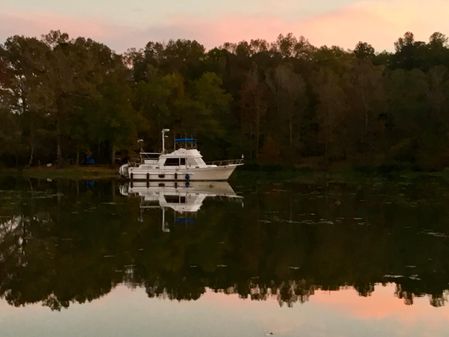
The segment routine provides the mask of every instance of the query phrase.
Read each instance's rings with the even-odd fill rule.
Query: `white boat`
[[[120,175],[131,180],[160,181],[227,181],[237,167],[243,165],[243,159],[218,161],[207,164],[203,159],[202,155],[196,148],[196,141],[191,138],[181,138],[175,139],[175,148],[173,152],[167,153],[165,150],[165,133],[169,131],[168,129],[162,130],[162,153],[156,153],[140,152],[140,163],[129,163],[121,166],[119,170]]]

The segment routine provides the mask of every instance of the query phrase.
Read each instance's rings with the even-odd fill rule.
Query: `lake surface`
[[[256,180],[247,172],[230,183],[170,184],[129,184],[116,181],[51,181],[0,177],[0,324],[2,336],[246,336],[447,336],[449,273],[449,183],[442,178],[427,176],[403,178],[368,177],[353,179],[331,179],[327,177],[304,177],[296,181]]]

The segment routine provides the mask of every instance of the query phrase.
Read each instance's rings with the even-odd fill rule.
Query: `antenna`
[[[140,152],[143,152],[143,146],[144,140],[142,139],[138,139],[137,142],[140,146]]]
[[[165,153],[165,138],[168,137],[164,134],[170,132],[170,129],[162,129],[161,133],[162,135],[162,153]]]

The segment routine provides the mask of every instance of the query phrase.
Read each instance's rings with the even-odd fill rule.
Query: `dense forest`
[[[99,163],[116,163],[134,155],[139,148],[137,139],[143,139],[146,150],[160,150],[160,129],[171,128],[174,134],[191,135],[199,139],[200,148],[209,160],[245,156],[248,162],[263,164],[307,165],[322,167],[338,163],[360,166],[407,167],[426,170],[443,168],[449,165],[449,49],[447,36],[434,32],[428,42],[416,41],[410,31],[396,41],[394,52],[376,52],[370,44],[360,41],[352,51],[336,47],[315,47],[302,37],[280,35],[275,42],[256,40],[228,43],[208,51],[197,41],[171,40],[166,43],[150,42],[141,50],[132,49],[120,55],[101,43],[81,37],[74,39],[58,31],[53,31],[39,39],[21,36],[9,37],[0,47],[0,163],[6,166],[30,166],[55,162],[60,165],[84,163],[87,156]]]

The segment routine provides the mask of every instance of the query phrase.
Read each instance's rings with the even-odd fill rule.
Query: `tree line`
[[[260,39],[226,44],[209,50],[195,40],[171,40],[165,43],[149,42],[142,50],[131,49],[122,54],[117,54],[105,45],[84,37],[72,38],[59,31],[52,31],[40,38],[13,36],[0,45],[0,163],[10,166],[30,166],[48,163],[81,164],[89,157],[100,163],[115,163],[133,156],[139,148],[137,139],[143,139],[146,150],[160,150],[160,129],[169,127],[176,134],[191,135],[199,139],[200,147],[207,158],[216,159],[245,156],[248,161],[259,164],[316,165],[325,166],[336,163],[345,163],[356,166],[403,166],[421,169],[441,169],[449,165],[449,49],[447,37],[440,33],[433,33],[428,42],[417,41],[410,31],[395,42],[395,52],[376,52],[370,44],[360,41],[352,51],[333,46],[314,47],[303,37],[282,34],[272,43]]]

